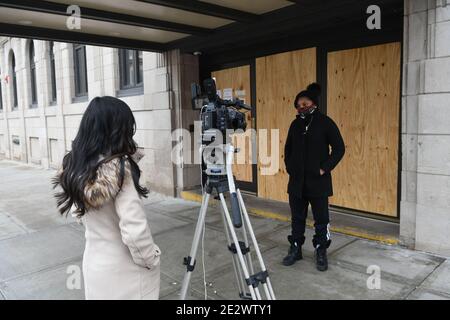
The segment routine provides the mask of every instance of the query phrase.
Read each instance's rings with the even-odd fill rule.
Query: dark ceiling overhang
[[[240,22],[251,22],[255,21],[260,17],[256,14],[250,13],[226,7],[198,1],[194,0],[139,0],[137,1],[148,3],[165,6],[169,7],[202,14],[223,18]]]
[[[352,32],[376,36],[377,33],[400,32],[402,28],[403,0],[263,0],[259,1],[215,0],[163,0],[77,1],[0,0],[0,35],[7,36],[82,43],[94,45],[129,48],[141,50],[161,52],[174,49],[179,49],[184,52],[199,52],[206,54],[250,48],[270,42],[302,41],[305,37],[325,35],[332,31]],[[82,22],[86,27],[81,30],[69,30],[63,25],[68,17],[67,8],[71,3],[80,7]],[[368,6],[376,4],[381,8],[382,29],[368,31],[365,24],[368,15],[366,11]],[[25,20],[19,20],[23,16]]]

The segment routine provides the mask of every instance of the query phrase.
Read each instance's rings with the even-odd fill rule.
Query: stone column
[[[173,196],[175,193],[175,182],[174,169],[171,159],[171,152],[172,148],[171,137],[172,125],[171,121],[173,104],[173,93],[170,81],[168,53],[163,53],[143,52],[144,102],[143,109],[134,111],[138,130],[136,134],[136,139],[140,147],[144,149],[145,157],[141,160],[140,165],[143,172],[143,181],[149,186],[151,190]]]
[[[177,192],[199,186],[201,182],[200,177],[200,169],[199,164],[195,164],[196,155],[200,146],[198,137],[194,136],[193,126],[194,122],[199,120],[199,110],[192,110],[191,83],[200,83],[199,74],[199,62],[198,57],[191,54],[181,54],[179,66],[179,87],[177,91],[179,96],[179,103],[181,115],[178,126],[184,129],[182,141],[183,151],[183,163],[181,168]]]
[[[4,149],[0,151],[0,159],[4,158],[8,159],[11,157],[10,150],[10,136],[8,126],[8,111],[10,110],[9,95],[9,85],[6,83],[5,78],[9,73],[9,46],[7,46],[8,42],[4,39],[0,39],[0,59],[1,75],[0,83],[2,87],[2,103],[3,109],[0,113],[0,134],[3,141],[0,141],[1,144],[3,144]]]
[[[404,52],[403,59],[404,64],[402,96],[402,185],[400,220],[400,236],[402,243],[410,247],[450,256],[450,86],[450,0],[405,0]]]
[[[178,49],[167,53],[169,62],[170,78],[169,78],[172,94],[171,112],[172,134],[172,160],[177,160],[173,162],[174,181],[175,195],[179,196],[181,191],[187,189],[200,185],[200,169],[198,165],[193,164],[193,154],[198,151],[198,145],[196,145],[193,129],[194,120],[198,120],[199,112],[192,109],[191,102],[191,83],[199,81],[199,71],[198,58],[191,54],[183,54]]]
[[[191,110],[190,95],[190,82],[198,82],[198,63],[197,58],[191,55],[181,54],[177,49],[169,52],[159,53],[144,52],[144,110],[134,114],[138,125],[137,140],[144,148],[146,156],[142,161],[142,167],[145,175],[144,179],[153,190],[175,196],[179,195],[180,191],[187,187],[200,184],[198,167],[173,162],[173,153],[178,151],[175,146],[183,142],[184,135],[173,130],[182,128],[188,130],[194,119],[198,117],[198,111]],[[181,157],[183,157],[185,149],[181,148]],[[186,148],[192,148],[192,144],[188,143]]]

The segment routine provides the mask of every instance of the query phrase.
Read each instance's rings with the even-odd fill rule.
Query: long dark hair
[[[132,111],[126,103],[119,99],[108,96],[94,98],[89,104],[82,118],[77,135],[73,142],[71,151],[65,155],[62,165],[62,171],[53,181],[55,189],[59,184],[62,188],[62,192],[56,193],[57,204],[61,214],[68,213],[73,204],[76,208],[78,217],[84,215],[87,209],[84,192],[86,184],[96,178],[96,171],[98,167],[100,154],[109,159],[119,157],[122,169],[125,161],[129,161],[132,178],[136,189],[140,195],[146,197],[148,190],[139,185],[140,170],[136,162],[130,156],[135,153],[137,149],[136,143],[133,139],[136,129],[136,124]],[[120,169],[119,190],[124,179],[125,170]]]

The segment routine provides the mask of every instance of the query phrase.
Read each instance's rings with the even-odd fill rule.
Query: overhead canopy
[[[74,42],[104,46],[121,47],[159,52],[178,48],[186,52],[206,52],[235,46],[239,43],[252,43],[310,31],[315,28],[321,28],[365,17],[367,6],[374,3],[380,5],[383,13],[388,16],[401,13],[403,4],[402,0],[291,0],[132,0],[54,0],[50,1],[28,0],[0,0],[0,36],[24,37],[65,42]],[[67,9],[72,5],[78,5],[81,14],[80,29],[68,29],[66,20],[74,12]]]

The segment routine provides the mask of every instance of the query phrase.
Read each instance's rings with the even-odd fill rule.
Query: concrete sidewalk
[[[286,237],[290,230],[289,223],[256,217],[251,218],[278,299],[450,299],[450,260],[429,254],[334,233],[329,256],[330,268],[325,274],[315,270],[313,260],[313,249],[311,244],[312,230],[307,229],[307,241],[304,247],[304,259],[292,267],[283,267],[280,262],[287,251]],[[84,243],[83,227],[74,222],[72,218],[61,218],[56,211],[50,181],[54,171],[39,169],[7,161],[0,161],[0,299],[84,299],[83,288],[69,290],[67,286],[71,266],[81,266]],[[152,194],[145,202],[147,215],[155,239],[163,253],[162,260],[161,299],[177,299],[185,269],[181,259],[188,254],[199,209],[199,203]],[[227,249],[218,208],[213,206],[208,213],[205,237],[205,265],[208,299],[238,299],[230,257]],[[196,269],[191,284],[192,299],[204,299],[202,263],[200,253]],[[375,265],[381,269],[381,285],[379,289],[367,289],[368,267]]]

